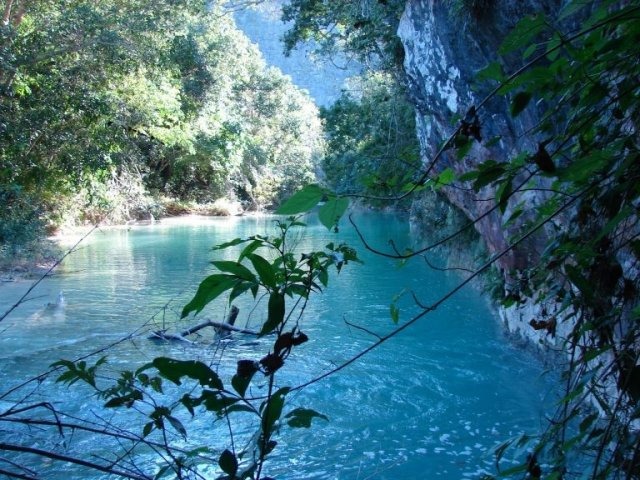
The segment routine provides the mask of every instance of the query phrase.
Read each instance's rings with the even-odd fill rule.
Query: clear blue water
[[[442,307],[338,374],[289,396],[290,408],[303,405],[328,415],[329,422],[317,421],[311,429],[283,430],[265,472],[279,479],[448,479],[477,478],[495,468],[491,448],[513,435],[538,432],[544,425],[542,415],[554,403],[554,381],[542,376],[543,366],[532,352],[509,344],[479,291],[466,287]],[[209,219],[195,225],[161,224],[95,232],[59,269],[58,274],[46,280],[17,311],[0,324],[0,382],[2,392],[46,370],[49,364],[61,358],[75,358],[133,335],[108,350],[109,371],[138,366],[158,355],[218,361],[223,379],[229,377],[238,358],[260,358],[269,347],[268,343],[249,344],[238,336],[225,344],[224,352],[212,345],[206,333],[198,341],[198,346],[158,345],[145,339],[150,330],[166,327],[177,329],[197,323],[200,316],[222,321],[225,315],[224,303],[215,303],[197,318],[178,323],[178,314],[208,272],[213,254],[209,247],[239,236],[272,233],[273,219],[268,217]],[[372,256],[358,242],[354,230],[345,224],[337,237],[310,219],[310,226],[296,238],[301,250],[321,247],[330,241],[346,241],[356,247],[365,265],[348,265],[339,275],[333,276],[325,293],[313,298],[301,327],[311,340],[291,356],[279,379],[282,385],[294,385],[306,382],[346,360],[376,339],[347,325],[344,320],[383,335],[395,328],[388,313],[391,298],[405,288],[414,291],[425,305],[436,300],[461,281],[457,274],[432,271],[419,259],[400,268],[396,262]],[[104,411],[83,387],[67,389],[48,379],[37,385],[32,383],[4,398],[0,407],[31,392],[30,402],[56,395],[56,407],[82,418],[96,418],[131,426],[136,412]],[[93,437],[79,434],[62,442],[50,432],[35,430],[11,434],[0,424],[4,437],[31,445],[103,455],[114,448]],[[367,238],[383,249],[391,238],[401,245],[417,244],[406,223],[390,215],[363,213],[356,218]],[[200,414],[194,419],[184,418],[191,440],[224,449],[225,427]],[[103,478],[56,462],[28,459],[43,478]],[[240,301],[239,326],[257,326],[265,319],[263,309],[253,310],[248,298]],[[16,282],[0,285],[0,310],[4,310],[28,285]],[[401,324],[418,311],[407,295],[401,302]],[[58,292],[63,290],[67,305],[63,308],[45,308],[46,302],[55,302]],[[248,427],[239,425],[239,439]]]

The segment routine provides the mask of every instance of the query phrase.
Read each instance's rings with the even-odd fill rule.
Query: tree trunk
[[[5,26],[9,25],[9,24],[11,17],[11,13],[13,5],[13,0],[6,0],[4,11],[2,19],[2,25]]]

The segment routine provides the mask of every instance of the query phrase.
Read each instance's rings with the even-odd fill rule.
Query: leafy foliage
[[[397,191],[419,168],[419,147],[415,131],[415,116],[413,107],[406,99],[404,90],[392,75],[381,73],[371,73],[351,79],[351,85],[331,107],[322,110],[328,142],[326,155],[322,163],[327,183],[338,193],[353,193],[389,196]]]
[[[405,4],[404,0],[366,0],[359,2],[344,0],[337,0],[330,2],[319,0],[290,0],[283,7],[283,21],[293,23],[284,38],[285,52],[293,49],[298,43],[312,41],[318,46],[319,54],[331,56],[339,52],[346,52],[350,55],[355,55],[357,60],[375,70],[395,70],[403,61],[403,49],[396,34],[397,27]]]
[[[489,65],[480,76],[497,83],[496,92],[509,98],[513,118],[525,111],[540,117],[531,135],[538,145],[532,152],[518,152],[505,163],[489,160],[458,178],[477,191],[490,186],[496,206],[504,215],[505,227],[512,231],[511,248],[533,260],[527,269],[505,273],[509,281],[502,306],[537,305],[540,317],[531,320],[530,327],[549,337],[559,337],[570,358],[564,377],[568,390],[546,434],[518,442],[534,450],[522,466],[500,474],[505,477],[520,472],[534,478],[573,478],[573,471],[590,478],[635,478],[640,468],[638,451],[637,408],[638,334],[638,253],[632,246],[640,233],[638,226],[638,165],[639,151],[637,127],[640,113],[637,63],[633,60],[634,40],[640,35],[637,5],[606,1],[593,8],[591,15],[570,19],[581,23],[581,29],[566,35],[559,24],[541,14],[522,19],[504,41],[500,52],[505,55],[520,54],[525,67],[508,77],[499,63]],[[532,252],[530,243],[524,253],[521,241],[543,229],[544,248]],[[564,22],[582,11],[585,2],[569,2],[559,16]],[[527,192],[538,190],[538,203],[532,211]],[[499,459],[510,443],[495,451]],[[594,404],[601,414],[594,414]]]
[[[114,221],[159,214],[159,196],[210,202],[225,196],[240,199],[248,209],[273,205],[314,178],[314,166],[322,148],[321,127],[315,106],[307,95],[293,86],[290,80],[275,69],[268,69],[256,48],[236,29],[231,19],[199,0],[150,2],[146,0],[127,2],[23,2],[5,1],[7,20],[0,32],[0,185],[5,190],[17,188],[34,202],[40,222],[62,223],[66,212],[72,220],[99,221],[106,217]]]

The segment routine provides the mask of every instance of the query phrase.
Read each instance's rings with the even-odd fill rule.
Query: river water
[[[288,409],[301,406],[315,409],[329,417],[329,421],[315,421],[311,429],[283,429],[265,472],[278,479],[445,479],[480,478],[484,472],[494,472],[493,448],[504,440],[525,433],[535,433],[544,427],[543,415],[554,405],[554,380],[543,375],[544,366],[532,352],[509,343],[480,293],[469,286],[411,327],[339,373],[290,396]],[[196,318],[178,322],[179,311],[194,293],[200,280],[212,271],[208,262],[214,258],[234,258],[233,252],[211,252],[210,247],[237,237],[274,233],[272,217],[236,217],[130,227],[96,232],[63,262],[56,274],[34,290],[28,300],[0,325],[0,382],[2,393],[45,371],[56,359],[73,359],[115,343],[102,354],[108,356],[107,372],[137,367],[160,355],[216,361],[224,381],[228,379],[238,358],[260,358],[269,348],[268,342],[248,342],[239,335],[226,342],[223,354],[205,333],[192,345],[159,345],[146,339],[149,331],[164,328],[180,329],[208,318],[221,321],[225,315],[225,303],[215,303]],[[354,229],[345,224],[336,236],[310,218],[309,227],[296,234],[297,249],[319,248],[331,241],[345,241],[356,248],[365,264],[350,264],[331,278],[327,291],[313,298],[301,326],[311,340],[296,350],[278,378],[282,385],[298,385],[340,364],[376,340],[373,335],[347,324],[358,325],[381,336],[395,328],[388,312],[392,297],[404,290],[413,291],[424,305],[434,302],[460,282],[459,274],[432,270],[420,259],[405,265],[369,254],[358,242]],[[4,396],[0,407],[27,396],[30,403],[55,398],[55,407],[74,416],[129,426],[145,422],[132,411],[103,410],[88,388],[54,384],[52,375]],[[52,431],[35,429],[15,431],[0,423],[1,435],[12,442],[69,453],[88,452],[95,460],[115,452],[95,436],[68,435],[61,439]],[[382,249],[391,238],[400,246],[417,245],[406,223],[388,214],[360,213],[355,219],[368,239]],[[64,463],[18,456],[45,479],[106,478]],[[209,417],[184,418],[190,441],[206,443],[214,449],[225,448],[226,437]],[[238,325],[256,328],[265,319],[264,306],[254,309],[249,299],[240,299]],[[0,310],[4,310],[28,285],[16,282],[0,285]],[[400,325],[418,311],[409,294],[400,299]],[[34,416],[52,417],[42,408],[32,411]],[[58,293],[63,291],[64,305],[55,306]],[[431,262],[445,264],[437,256]],[[213,466],[206,473],[214,478]]]

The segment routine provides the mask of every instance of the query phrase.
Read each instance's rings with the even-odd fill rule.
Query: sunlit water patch
[[[290,405],[312,408],[328,416],[330,421],[316,421],[311,430],[281,430],[277,447],[267,464],[266,473],[279,479],[368,479],[477,478],[495,468],[491,450],[496,444],[518,434],[538,431],[543,425],[542,414],[554,402],[552,381],[541,376],[543,367],[532,353],[508,343],[480,293],[467,287],[440,308],[339,373],[289,396]],[[46,370],[51,363],[62,358],[76,358],[105,346],[111,371],[139,366],[158,355],[215,360],[224,379],[228,379],[238,358],[260,358],[270,347],[264,340],[254,343],[237,334],[221,348],[214,347],[205,333],[195,345],[159,345],[146,339],[150,331],[165,328],[181,329],[205,318],[221,321],[227,312],[223,303],[217,303],[194,319],[176,324],[182,306],[191,298],[200,280],[210,271],[211,246],[239,236],[272,233],[273,218],[266,217],[211,219],[195,225],[161,223],[149,226],[97,232],[64,262],[56,275],[46,280],[0,327],[1,383],[5,391]],[[303,383],[344,362],[376,340],[374,336],[348,324],[362,326],[380,336],[394,329],[388,310],[392,297],[403,290],[414,291],[424,305],[435,301],[461,281],[457,274],[431,271],[421,260],[401,267],[393,261],[373,256],[359,244],[354,230],[344,225],[338,236],[313,223],[296,238],[299,251],[322,247],[330,241],[345,241],[356,247],[365,265],[348,265],[339,275],[333,276],[326,292],[313,298],[301,327],[311,340],[292,355],[278,379],[283,386]],[[56,407],[77,416],[130,425],[137,421],[135,412],[103,410],[87,389],[56,387],[50,379],[12,393],[4,399],[4,406],[32,391],[31,403],[54,396]],[[367,238],[383,248],[391,238],[401,245],[414,244],[406,225],[390,215],[361,214],[357,220]],[[106,456],[98,437],[77,434],[74,438],[40,438],[37,431],[10,433],[4,424],[5,437],[24,442],[27,435],[33,445]],[[215,449],[225,448],[224,429],[213,431],[210,417],[198,415],[194,419],[184,418],[190,440],[209,444]],[[248,299],[239,300],[239,327],[256,328],[265,318],[264,308],[253,309]],[[40,459],[31,466],[48,479],[68,478],[71,466]],[[26,287],[23,283],[8,283],[0,287],[0,305],[4,311]],[[401,302],[401,324],[419,311],[407,295]],[[143,455],[139,462],[159,462],[153,455]],[[58,293],[63,291],[64,305],[56,305]],[[250,426],[240,424],[239,435]],[[212,467],[205,473],[215,475]]]

